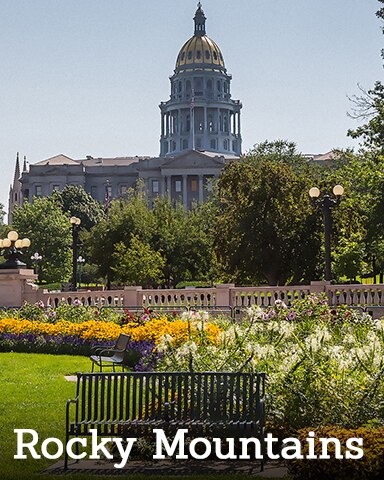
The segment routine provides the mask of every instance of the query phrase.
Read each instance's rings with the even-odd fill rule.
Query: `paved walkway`
[[[184,461],[167,460],[161,461],[139,461],[133,460],[128,462],[127,466],[122,469],[115,469],[112,462],[102,461],[94,461],[86,460],[77,462],[70,462],[68,471],[64,471],[62,461],[58,462],[48,468],[43,472],[53,475],[68,474],[109,475],[118,476],[132,474],[144,474],[150,476],[156,475],[161,476],[162,474],[165,478],[176,477],[180,477],[190,475],[210,475],[217,474],[221,475],[232,474],[241,474],[253,477],[277,479],[284,478],[287,474],[287,470],[284,465],[273,462],[269,462],[265,467],[264,472],[260,472],[260,467],[259,462],[237,461],[213,461],[209,460],[199,461],[192,460]]]

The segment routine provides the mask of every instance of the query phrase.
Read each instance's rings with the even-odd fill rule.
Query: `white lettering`
[[[235,455],[234,448],[235,447],[234,442],[234,438],[226,438],[226,440],[228,444],[228,453],[223,455],[222,450],[222,443],[220,438],[213,438],[213,442],[215,443],[215,450],[217,458],[221,460],[233,459],[237,459],[237,455]]]
[[[124,449],[123,444],[123,439],[121,438],[112,438],[113,442],[117,445],[118,450],[121,457],[121,462],[118,464],[114,464],[114,467],[118,469],[123,468],[129,460],[129,456],[131,452],[133,445],[136,442],[137,438],[126,438],[127,445],[126,449]]]
[[[363,447],[363,438],[356,438],[354,437],[352,438],[347,439],[346,444],[346,448],[347,448],[345,456],[346,459],[361,459],[364,455],[364,449],[359,447]],[[356,454],[351,453],[351,450],[357,453],[354,453]],[[357,446],[353,445],[356,444]]]
[[[45,458],[50,459],[57,459],[63,455],[64,449],[63,443],[58,439],[53,437],[46,439],[42,442],[41,449],[42,454]],[[57,446],[57,450],[55,454],[50,454],[48,451],[48,445],[50,444],[54,444]]]
[[[40,459],[41,455],[37,454],[36,450],[33,447],[37,444],[38,440],[38,434],[35,430],[29,429],[14,429],[14,431],[17,435],[17,453],[14,457],[14,459],[27,459],[27,455],[24,454],[24,448],[28,448],[31,454],[33,459]],[[23,439],[25,434],[32,435],[32,441],[25,443]]]
[[[80,454],[75,454],[73,451],[73,446],[76,442],[77,443],[81,444],[84,448],[87,446],[87,439],[85,438],[73,438],[68,441],[66,448],[67,453],[70,458],[75,460],[79,460],[85,458],[87,454],[88,453],[84,452]]]
[[[208,439],[200,437],[197,438],[192,440],[189,446],[191,456],[196,459],[199,460],[205,459],[209,457],[211,453],[212,446]],[[197,453],[196,451],[196,447],[198,443],[202,443],[205,447],[205,452],[201,454]]]
[[[333,443],[334,445],[334,458],[338,459],[342,459],[344,458],[342,454],[341,453],[341,445],[339,440],[335,438],[319,438],[320,443],[321,441],[322,447],[322,451],[318,458],[321,459],[330,459],[331,457],[328,453],[328,445]]]
[[[299,439],[295,438],[288,438],[283,440],[283,447],[281,451],[281,455],[284,459],[288,460],[295,459],[302,459],[304,458],[302,454],[301,453],[301,443]],[[288,452],[292,451],[292,453]]]
[[[311,430],[308,434],[308,438],[306,440],[308,444],[308,454],[306,455],[306,459],[317,459],[318,457],[315,452],[315,439],[314,441],[315,433],[312,431]]]
[[[278,441],[278,439],[273,437],[274,436],[270,433],[268,433],[265,439],[265,441],[267,448],[267,454],[268,458],[272,460],[276,460],[280,459],[280,455],[274,454],[273,451],[273,443],[277,443]]]
[[[248,453],[248,445],[252,443],[254,444],[255,448],[255,459],[263,459],[263,456],[261,452],[261,443],[259,439],[254,437],[250,437],[252,438],[240,438],[240,442],[242,446],[242,453],[239,457],[239,459],[242,459],[247,460],[251,459],[250,455]]]
[[[91,434],[92,438],[92,454],[88,457],[91,459],[100,459],[99,451],[101,451],[104,456],[108,459],[113,459],[113,455],[110,453],[106,447],[106,444],[112,442],[112,438],[102,438],[100,443],[97,443],[98,441],[97,429],[90,429]]]
[[[166,459],[165,455],[162,453],[164,448],[168,456],[173,456],[175,451],[177,447],[179,452],[176,456],[176,459],[188,459],[188,457],[184,452],[184,437],[187,432],[188,434],[188,429],[180,429],[178,430],[173,442],[170,446],[166,437],[163,429],[154,429],[153,432],[156,436],[156,453],[153,457],[153,459]]]

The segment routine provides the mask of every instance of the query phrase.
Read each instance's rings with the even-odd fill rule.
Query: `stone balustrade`
[[[301,299],[310,294],[326,294],[330,305],[344,305],[363,308],[375,313],[375,316],[384,315],[384,284],[357,285],[332,285],[328,282],[319,281],[313,282],[309,285],[287,286],[238,287],[233,284],[221,284],[208,288],[201,288],[189,287],[181,289],[142,289],[142,287],[128,286],[118,290],[63,292],[50,292],[38,288],[34,283],[36,276],[31,270],[9,271],[0,272],[0,306],[7,307],[20,307],[24,302],[33,303],[41,300],[45,305],[54,307],[62,303],[72,304],[76,300],[87,306],[102,307],[120,307],[185,308],[230,309],[234,308],[240,309],[255,305],[262,307],[273,306],[277,300],[282,301],[289,307],[295,299]]]

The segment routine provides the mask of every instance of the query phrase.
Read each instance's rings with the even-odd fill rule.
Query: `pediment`
[[[79,162],[76,161],[63,154],[60,154],[55,156],[39,162],[33,165],[79,165]]]
[[[225,161],[223,157],[219,155],[215,156],[208,155],[203,152],[189,150],[191,151],[183,152],[173,157],[166,158],[162,164],[162,169],[180,169],[191,168],[195,169],[204,168],[220,168],[224,165]]]

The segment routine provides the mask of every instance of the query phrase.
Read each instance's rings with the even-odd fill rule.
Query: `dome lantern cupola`
[[[203,10],[202,9],[202,5],[199,1],[198,6],[198,7],[196,11],[194,19],[195,23],[195,30],[194,35],[197,36],[202,36],[206,34],[205,26],[206,18]]]
[[[240,100],[233,100],[231,94],[231,83],[232,77],[227,72],[223,56],[219,46],[206,33],[206,17],[199,1],[194,18],[195,27],[194,34],[181,48],[177,57],[174,72],[170,78],[171,86],[170,100],[160,103],[161,120],[160,156],[171,156],[187,150],[197,150],[232,156],[241,156],[241,132],[240,111],[242,107]]]

